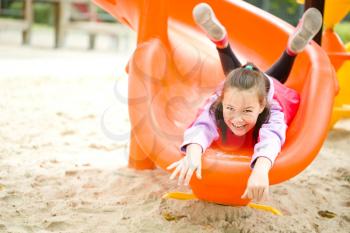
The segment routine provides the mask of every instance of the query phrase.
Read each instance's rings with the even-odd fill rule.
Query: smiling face
[[[228,127],[234,134],[238,136],[242,136],[249,132],[255,125],[258,117],[260,113],[264,110],[265,106],[265,101],[259,100],[258,92],[256,88],[252,88],[245,90],[240,90],[237,88],[231,87],[226,90],[223,94],[224,94],[222,102],[223,108],[223,115],[224,121]]]

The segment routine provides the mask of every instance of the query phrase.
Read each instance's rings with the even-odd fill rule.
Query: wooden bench
[[[22,18],[20,19],[4,18],[0,18],[0,30],[17,29],[21,31],[22,31],[22,43],[25,44],[29,44],[30,41],[31,29],[33,18],[32,0],[22,0],[24,4],[23,5],[23,11]],[[4,10],[1,6],[1,0],[0,2],[0,16],[1,16]]]
[[[16,19],[0,18],[0,30],[5,29],[17,29],[23,31],[23,43],[28,44],[30,40],[30,35],[33,18],[33,4],[38,3],[44,3],[49,4],[53,7],[55,48],[59,48],[64,46],[65,38],[69,31],[81,31],[86,32],[89,36],[89,49],[93,49],[95,46],[96,38],[98,34],[103,34],[115,37],[116,39],[128,36],[127,32],[122,24],[116,22],[110,23],[97,20],[96,17],[90,17],[86,20],[78,20],[72,21],[73,12],[72,8],[74,4],[78,3],[88,5],[88,15],[97,15],[97,6],[89,0],[13,0],[16,1],[24,1],[23,19]]]
[[[55,47],[59,48],[64,46],[65,40],[66,35],[71,31],[81,31],[86,32],[89,36],[89,49],[93,49],[95,46],[96,38],[98,34],[103,34],[112,36],[116,38],[126,37],[127,33],[124,26],[121,24],[116,22],[110,23],[106,22],[102,22],[96,19],[98,17],[90,17],[92,16],[97,16],[97,6],[89,0],[34,0],[37,1],[56,2],[57,6],[55,11],[57,15],[55,24],[56,38]],[[74,3],[86,4],[88,8],[88,15],[91,16],[86,20],[76,20],[72,21],[73,12],[74,12],[72,8]]]

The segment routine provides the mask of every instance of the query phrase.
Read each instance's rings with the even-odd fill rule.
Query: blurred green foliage
[[[23,17],[23,13],[22,9],[23,5],[22,1],[17,1],[11,2],[7,0],[0,0],[1,2],[1,8],[0,15],[1,17],[16,18],[21,18]]]
[[[278,17],[295,26],[298,22],[303,12],[303,5],[298,4],[297,5],[296,0],[244,0]]]
[[[22,18],[23,16],[23,1],[19,0],[11,0],[13,1],[5,0],[0,0],[2,4],[2,8],[0,12],[0,16],[2,17],[9,18]],[[53,11],[52,6],[51,8],[49,4],[41,3],[37,3],[33,5],[34,7],[34,21],[35,23],[52,25],[53,21]]]
[[[53,9],[49,4],[41,3],[38,3],[34,4],[34,22],[37,23],[42,24],[46,24],[53,25],[54,21],[53,16]]]
[[[54,14],[52,5],[48,3],[39,3],[41,2],[33,4],[34,8],[34,22],[38,24],[42,24],[53,25],[54,21]],[[21,0],[0,0],[1,2],[2,8],[0,12],[0,17],[15,18],[22,18],[23,16],[23,1]],[[110,22],[115,22],[114,18],[103,10],[99,8],[97,12],[98,12],[98,18],[103,21]],[[84,12],[79,14],[84,15]],[[84,18],[84,16],[80,17],[78,18]]]
[[[250,3],[286,21],[295,26],[296,26],[303,12],[303,5],[296,4],[296,0],[244,0]],[[335,26],[335,31],[337,32],[344,43],[350,42],[350,14],[348,14],[343,21]]]
[[[344,43],[345,44],[349,42],[350,42],[350,23],[349,21],[345,22],[347,21],[339,23],[335,26],[335,30],[338,34]]]

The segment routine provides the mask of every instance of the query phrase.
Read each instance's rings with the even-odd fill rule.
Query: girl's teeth
[[[237,128],[243,128],[244,126],[245,125],[239,126],[237,126],[233,124],[234,127]]]

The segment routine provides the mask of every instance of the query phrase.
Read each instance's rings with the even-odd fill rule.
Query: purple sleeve
[[[185,130],[184,135],[184,139],[182,144],[180,150],[185,153],[186,151],[186,145],[195,143],[199,144],[202,148],[203,153],[219,135],[217,129],[215,121],[209,110],[212,103],[219,97],[214,93],[207,101],[204,107],[200,111],[200,113],[191,126]]]
[[[262,125],[261,129],[259,131],[259,138],[258,143],[255,144],[254,149],[254,153],[251,160],[251,168],[253,168],[255,164],[257,158],[264,157],[268,158],[271,162],[271,167],[275,160],[281,149],[281,148],[285,141],[286,136],[287,124],[285,123],[285,119],[284,114],[280,105],[276,100],[272,100],[271,105],[271,113],[270,118],[268,122]]]

